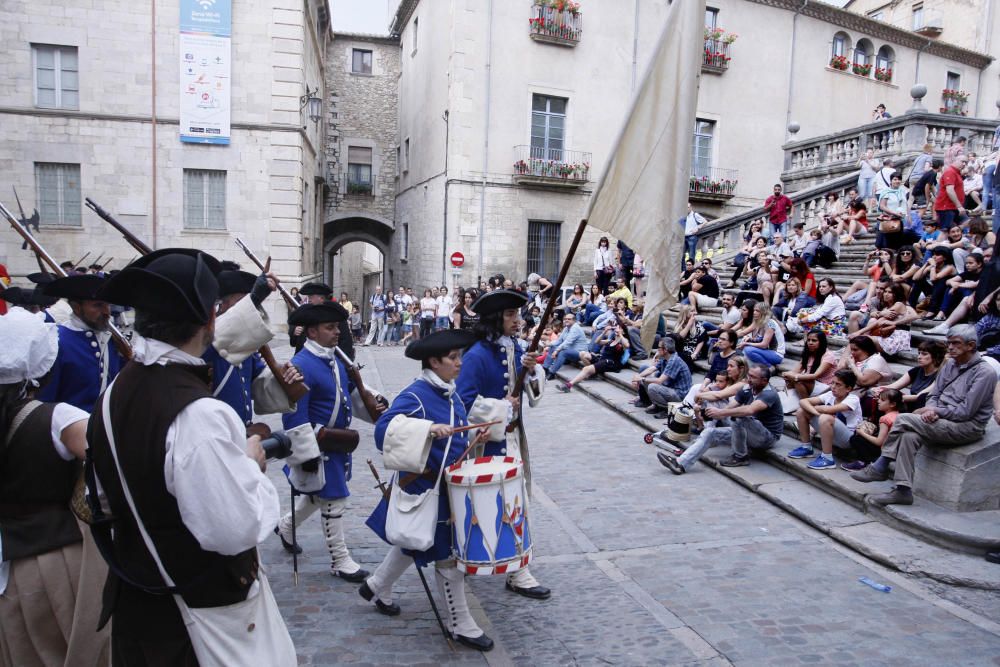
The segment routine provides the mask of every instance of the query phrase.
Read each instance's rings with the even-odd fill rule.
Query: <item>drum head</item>
[[[455,485],[469,486],[494,483],[509,479],[521,477],[522,473],[522,463],[512,457],[492,456],[494,457],[482,457],[472,460],[467,460],[456,466],[452,466],[447,469],[445,475],[448,484]]]

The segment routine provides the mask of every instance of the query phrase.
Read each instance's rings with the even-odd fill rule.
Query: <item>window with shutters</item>
[[[527,273],[535,273],[553,280],[559,272],[561,222],[529,221],[527,251]]]
[[[348,146],[348,164],[346,188],[346,194],[353,195],[373,195],[372,164],[372,148],[365,147]]]
[[[35,182],[37,206],[39,210],[41,224],[68,226],[78,226],[82,224],[81,213],[80,165],[59,163],[35,163]]]
[[[77,47],[35,44],[32,47],[32,56],[34,68],[35,90],[35,106],[42,108],[79,109],[78,53]]]
[[[226,171],[213,170],[184,169],[184,228],[192,230],[223,230],[227,227],[225,223],[226,201]]]
[[[713,142],[715,131],[715,122],[697,118],[693,138],[692,159],[691,172],[693,177],[700,178],[710,175],[712,164]]]
[[[373,53],[371,50],[357,49],[352,49],[352,73],[361,74],[372,74],[372,57]]]
[[[533,94],[532,100],[531,135],[531,158],[561,162],[563,158],[565,132],[566,112],[568,100],[564,98]]]

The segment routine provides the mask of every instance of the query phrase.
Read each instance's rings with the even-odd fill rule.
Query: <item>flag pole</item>
[[[544,328],[544,324],[548,322],[556,304],[556,297],[560,292],[567,276],[573,259],[580,243],[587,224],[587,218],[581,219],[565,259],[562,264],[558,277],[553,287],[544,312],[531,342],[525,354],[531,354],[537,351]],[[526,370],[522,365],[513,392],[513,396],[520,396],[526,375]]]

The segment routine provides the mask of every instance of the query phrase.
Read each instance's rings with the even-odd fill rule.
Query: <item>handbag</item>
[[[891,234],[900,232],[902,228],[902,222],[900,218],[890,216],[881,217],[879,224],[879,231],[884,234]]]
[[[327,453],[350,454],[358,447],[360,439],[359,432],[352,429],[325,427],[320,429],[317,435],[317,441],[322,452]]]
[[[197,608],[189,607],[180,594],[173,594],[199,663],[203,667],[223,667],[258,664],[280,667],[295,667],[298,662],[295,649],[263,571],[258,571],[258,591],[244,601],[225,606]],[[102,413],[109,445],[124,496],[148,551],[167,586],[174,590],[175,583],[166,571],[146,528],[136,509],[133,498],[119,462],[110,416],[110,400],[113,384],[105,393],[102,402]]]
[[[434,486],[419,494],[409,494],[399,486],[399,474],[394,475],[390,488],[385,526],[386,538],[392,544],[401,548],[424,552],[433,545],[438,521],[440,486],[453,436],[449,436]],[[454,398],[451,398],[451,415],[448,423],[454,422]]]

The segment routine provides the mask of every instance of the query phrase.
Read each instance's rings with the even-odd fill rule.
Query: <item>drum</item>
[[[528,508],[522,463],[512,457],[493,456],[460,462],[447,468],[445,474],[451,509],[453,544],[458,569],[470,575],[487,575],[511,573],[527,566],[530,561],[532,544],[529,531]]]
[[[668,404],[667,409],[668,414],[667,423],[667,427],[663,433],[667,441],[675,443],[687,443],[690,439],[690,434],[691,424],[694,420],[694,410],[689,406],[679,402]]]

